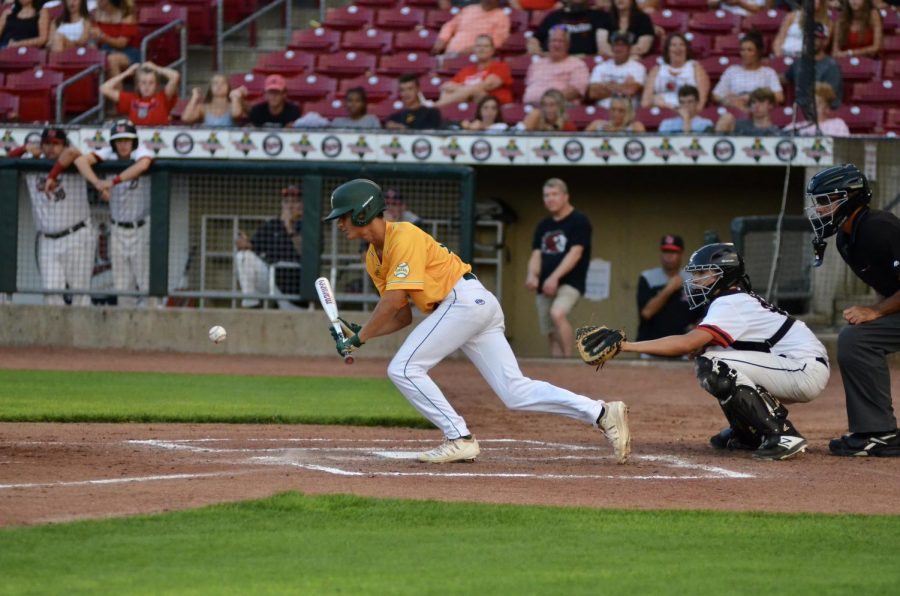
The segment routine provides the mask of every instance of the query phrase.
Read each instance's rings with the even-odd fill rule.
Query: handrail
[[[101,86],[105,80],[103,65],[99,64],[94,64],[89,66],[72,77],[65,80],[56,87],[56,102],[55,121],[61,123],[63,120],[63,98],[64,90],[71,85],[90,75],[95,71],[99,71],[99,82]],[[97,105],[73,118],[70,123],[76,123],[80,122],[96,112],[101,114],[104,106],[104,98],[102,93],[98,93],[99,97]]]
[[[181,72],[180,83],[180,96],[185,97],[187,89],[187,30],[185,21],[181,19],[177,19],[153,31],[143,38],[141,45],[141,59],[142,63],[147,61],[147,53],[149,42],[159,37],[170,30],[175,28],[179,28],[180,45],[179,58],[166,66],[168,68],[179,68]]]
[[[224,50],[223,49],[225,38],[229,36],[257,20],[265,14],[277,7],[284,6],[285,28],[285,47],[290,40],[292,27],[292,2],[289,0],[275,0],[250,15],[226,30],[224,27],[224,2],[220,0],[217,4],[216,29],[216,61],[215,68],[221,71],[223,68]]]

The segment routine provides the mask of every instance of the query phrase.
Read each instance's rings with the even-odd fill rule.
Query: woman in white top
[[[90,32],[90,19],[86,0],[65,0],[63,4],[63,10],[60,16],[51,23],[49,46],[50,50],[56,52],[64,50],[70,47],[82,47],[87,44]]]
[[[662,54],[665,63],[652,68],[645,84],[641,103],[642,107],[656,107],[677,109],[679,104],[677,94],[679,88],[688,85],[696,87],[700,95],[700,110],[706,105],[710,87],[709,77],[702,65],[692,59],[689,41],[680,33],[672,33],[666,40]]]
[[[796,58],[801,54],[803,37],[802,30],[803,15],[802,2],[800,8],[789,13],[782,22],[778,32],[773,40],[772,51],[776,57],[787,57]],[[815,0],[815,21],[828,25],[828,9],[825,0]]]
[[[732,65],[727,68],[712,92],[714,101],[721,105],[746,111],[749,106],[749,94],[759,87],[768,88],[774,93],[777,104],[782,104],[784,100],[784,93],[777,74],[772,68],[762,65],[763,41],[761,34],[757,32],[749,32],[742,37],[740,47],[741,65]]]

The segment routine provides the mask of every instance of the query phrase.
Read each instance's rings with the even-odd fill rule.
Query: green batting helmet
[[[363,179],[357,179],[344,183],[333,191],[331,198],[331,211],[323,220],[330,221],[349,213],[352,224],[360,227],[368,224],[385,210],[385,202],[381,188],[371,180]]]

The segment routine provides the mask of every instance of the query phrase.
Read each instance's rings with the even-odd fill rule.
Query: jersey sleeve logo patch
[[[406,278],[409,274],[409,266],[407,262],[402,262],[397,265],[394,271],[394,277],[401,279]]]

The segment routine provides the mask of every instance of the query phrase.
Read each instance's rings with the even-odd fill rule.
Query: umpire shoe
[[[726,427],[718,433],[710,438],[710,443],[715,449],[742,450],[754,450],[758,448],[759,439],[757,438],[757,445],[750,444],[741,439],[732,427]]]
[[[623,401],[605,402],[604,412],[597,421],[598,426],[614,448],[617,463],[622,464],[626,463],[631,452],[631,436],[628,421],[628,408]]]
[[[467,438],[447,439],[437,447],[429,451],[421,453],[417,456],[418,461],[428,463],[439,464],[463,461],[474,461],[476,457],[480,454],[480,448],[477,441],[474,437]]]
[[[896,430],[891,432],[874,434],[868,433],[851,433],[830,441],[829,450],[833,455],[842,456],[861,456],[894,457],[900,456],[900,433]]]
[[[759,448],[753,452],[753,457],[758,459],[777,460],[784,460],[795,456],[803,452],[807,449],[807,442],[805,438],[798,433],[797,435],[777,434],[772,434],[765,437]]]

